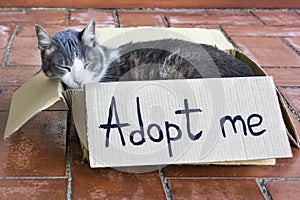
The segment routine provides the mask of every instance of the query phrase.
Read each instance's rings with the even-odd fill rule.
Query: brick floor
[[[162,13],[158,12],[147,12],[147,13],[140,11],[119,11],[120,22],[120,26],[123,27],[129,27],[142,26],[146,26],[165,27],[166,25],[166,23],[163,17]]]
[[[281,200],[288,199],[296,199],[299,197],[300,193],[299,189],[300,185],[300,182],[295,180],[283,180],[285,181],[279,180],[271,180],[266,183],[267,190],[268,189],[272,195],[272,198],[275,199]]]
[[[40,60],[35,37],[34,24],[41,24],[51,34],[70,28],[81,29],[92,18],[97,18],[97,27],[125,27],[140,26],[220,28],[229,40],[237,47],[258,63],[263,66],[267,73],[274,76],[275,83],[289,104],[289,113],[298,132],[300,132],[300,18],[300,11],[291,9],[287,10],[274,10],[204,9],[151,9],[143,10],[121,9],[94,9],[90,10],[78,9],[25,9],[21,8],[13,9],[0,9],[0,152],[0,193],[1,199],[93,199],[97,198],[102,199],[162,199],[166,198],[183,199],[271,199],[296,199],[299,195],[298,189],[300,184],[300,151],[293,146],[293,158],[278,159],[277,164],[273,166],[190,166],[181,165],[165,167],[161,172],[155,171],[147,173],[135,174],[128,173],[109,168],[105,169],[90,169],[88,165],[81,163],[81,155],[80,146],[77,138],[74,134],[74,127],[68,118],[66,107],[61,102],[40,113],[24,125],[13,138],[8,141],[4,142],[2,138],[13,91],[32,77],[40,68]],[[57,5],[66,6],[62,1]],[[73,5],[80,5],[77,1]]]
[[[173,193],[174,199],[255,199],[259,200],[264,198],[258,186],[254,180],[228,180],[224,179],[218,180],[212,180],[190,179],[171,179],[170,183]]]

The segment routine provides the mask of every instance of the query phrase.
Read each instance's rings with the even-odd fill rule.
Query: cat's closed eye
[[[93,71],[93,64],[95,64],[94,61],[95,63],[95,59],[94,59],[90,61],[89,61],[84,64],[84,69]]]
[[[58,64],[54,65],[58,68],[66,70],[69,72],[71,72],[71,69],[69,67],[61,65],[56,65]]]

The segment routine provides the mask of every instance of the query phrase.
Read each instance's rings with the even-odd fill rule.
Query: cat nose
[[[80,88],[82,84],[83,82],[84,81],[75,80],[74,81]]]

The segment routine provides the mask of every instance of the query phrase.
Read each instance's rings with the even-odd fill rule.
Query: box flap
[[[13,93],[8,119],[4,135],[4,139],[8,138],[16,131],[26,122],[36,114],[41,111],[51,106],[56,102],[60,100],[59,93],[63,90],[63,86],[59,81],[55,81],[51,80],[45,76],[41,71],[31,79],[19,88]]]
[[[164,28],[142,27],[138,28],[123,28],[119,29],[113,28],[102,28],[96,29],[96,33],[97,39],[99,43],[108,47],[113,48],[119,47],[121,45],[131,42],[137,42],[155,40],[170,38],[175,39],[180,39],[190,41],[197,43],[201,43],[215,46],[222,50],[235,48],[229,43],[223,34],[218,30],[211,29],[189,28]]]
[[[282,114],[286,126],[287,132],[287,134],[289,138],[291,143],[298,148],[300,148],[300,141],[297,132],[296,128],[295,128],[293,123],[288,113],[288,109],[285,105],[284,103],[284,99],[281,94],[279,90],[277,88],[277,94],[279,101]]]
[[[83,90],[71,90],[69,89],[63,92],[64,99],[65,99],[70,110],[71,110],[72,116],[76,129],[78,135],[82,145],[87,149],[88,149],[87,139],[86,116],[85,98],[85,94]]]

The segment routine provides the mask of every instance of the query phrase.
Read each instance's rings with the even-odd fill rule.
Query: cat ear
[[[35,25],[35,28],[38,41],[38,46],[40,50],[53,50],[55,43],[55,42],[52,38],[52,36],[45,31],[41,26],[37,25]]]
[[[82,33],[82,38],[81,38],[84,44],[88,46],[91,46],[92,47],[95,41],[98,41],[96,40],[95,27],[96,22],[95,17],[94,20],[93,18],[85,28]]]

